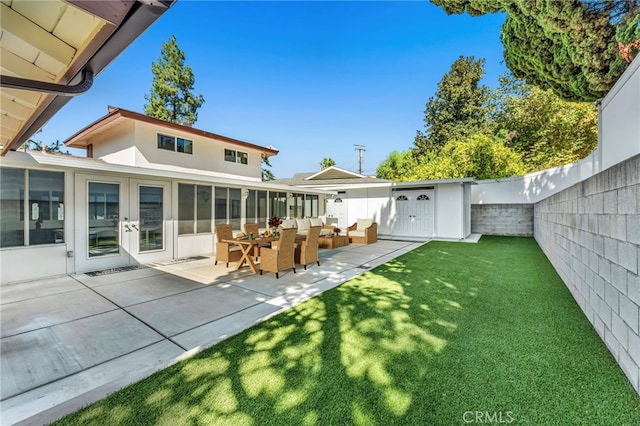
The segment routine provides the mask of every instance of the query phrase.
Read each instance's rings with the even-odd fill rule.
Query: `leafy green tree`
[[[377,177],[389,179],[395,181],[408,181],[472,177],[476,179],[494,179],[524,174],[525,169],[521,159],[521,155],[511,148],[507,147],[501,139],[482,134],[476,134],[462,140],[451,140],[446,143],[439,152],[429,151],[419,158],[415,158],[410,150],[403,152],[394,151],[386,159],[382,161],[377,170]]]
[[[330,167],[335,166],[336,162],[332,159],[328,157],[326,157],[321,161],[320,166],[321,170]]]
[[[387,158],[380,163],[375,174],[379,178],[395,181],[406,181],[411,180],[414,171],[418,163],[411,150],[401,152],[397,151],[391,152]]]
[[[619,54],[617,42],[628,43],[640,38],[639,16],[640,12],[640,0],[613,1],[609,0],[548,0],[526,1],[502,0],[430,0],[450,14],[468,13],[474,17],[489,13],[506,12],[506,20],[501,31],[501,39],[504,46],[505,63],[515,76],[543,89],[550,89],[564,99],[573,100],[592,101],[605,95],[628,65]]]
[[[270,181],[275,179],[275,177],[271,170],[266,167],[271,167],[270,161],[268,156],[263,153],[261,157],[261,161],[263,166],[262,169],[262,181]]]
[[[25,151],[29,150],[34,151],[39,151],[53,153],[58,153],[67,155],[71,155],[68,150],[64,151],[63,150],[64,145],[58,140],[48,145],[40,140],[30,139],[23,144],[23,150]]]
[[[501,86],[492,97],[495,105],[492,126],[496,134],[501,133],[505,136],[505,144],[521,154],[527,171],[536,171],[574,162],[589,155],[597,146],[597,109],[591,102],[572,102],[562,100],[550,90],[544,90],[515,79],[507,74],[500,77]]]
[[[162,45],[161,54],[157,62],[152,62],[153,77],[151,91],[144,97],[149,103],[145,105],[145,113],[149,116],[175,123],[185,123],[194,124],[197,120],[197,111],[205,101],[202,95],[195,95],[191,92],[195,82],[194,74],[190,66],[184,66],[185,55],[176,42],[176,38],[173,34],[168,41]]]
[[[438,84],[438,89],[433,97],[429,98],[424,113],[425,132],[418,131],[414,142],[416,156],[425,155],[427,151],[438,150],[450,139],[464,139],[480,131],[485,127],[488,110],[486,104],[488,92],[487,87],[478,85],[484,74],[484,59],[474,60],[474,57],[460,57],[452,65],[448,73],[446,73]]]
[[[424,160],[420,162],[414,172],[415,176],[418,180],[472,177],[479,180],[500,178],[521,175],[525,170],[520,155],[512,149],[504,145],[501,140],[482,134],[477,134],[462,140],[452,140],[446,143],[438,155],[432,152],[427,155]]]

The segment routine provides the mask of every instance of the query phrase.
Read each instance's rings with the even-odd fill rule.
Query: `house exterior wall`
[[[379,234],[386,234],[390,233],[389,229],[390,223],[389,217],[390,213],[390,201],[391,191],[389,187],[374,187],[372,188],[366,188],[350,189],[346,190],[347,213],[346,226],[353,225],[360,218],[369,218],[378,223],[378,230]]]
[[[534,213],[534,236],[577,302],[631,382],[635,389],[640,393],[640,204],[640,155],[637,155],[561,192],[535,204]]]
[[[471,232],[486,235],[521,236],[525,236],[529,237],[533,236],[533,213],[534,209],[533,204],[475,204],[471,206]]]
[[[271,190],[249,180],[234,185],[217,181],[215,177],[191,175],[169,177],[161,171],[112,165],[81,158],[39,153],[10,152],[6,157],[0,157],[0,168],[18,170],[29,177],[31,170],[54,172],[62,175],[64,183],[64,224],[57,219],[45,219],[41,229],[64,230],[64,240],[41,242],[28,246],[29,238],[18,246],[7,246],[0,248],[0,282],[4,284],[45,278],[94,270],[169,259],[212,254],[215,248],[214,239],[215,204],[212,196],[211,203],[212,211],[211,232],[179,235],[179,183],[211,186],[213,192],[216,187]],[[90,235],[87,206],[87,189],[90,183],[114,184],[119,185],[119,208],[113,228],[119,230],[119,252],[103,256],[91,255],[89,244]],[[143,250],[139,245],[142,233],[142,211],[140,207],[139,188],[144,187],[163,188],[162,209],[163,249]],[[24,236],[36,235],[33,229],[37,227],[35,220],[22,212],[30,211],[31,207],[25,205],[25,198],[12,189],[3,194],[2,207],[8,214],[3,216],[3,228],[9,231],[0,231],[0,238],[10,234],[1,233],[28,228]],[[17,218],[18,225],[4,226],[9,213]],[[290,192],[309,193],[303,189],[292,188]],[[243,198],[241,222],[246,217]],[[30,188],[28,181],[26,177],[24,189]],[[324,197],[317,193],[320,202],[324,202]],[[282,192],[284,188],[275,188],[275,192]],[[26,221],[18,219],[18,215],[26,217]]]
[[[150,168],[160,168],[170,170],[177,170],[194,169],[213,172],[220,176],[249,179],[255,181],[261,181],[262,174],[261,151],[256,149],[233,144],[228,142],[205,138],[188,133],[160,127],[144,122],[135,122],[135,145],[138,152],[135,165]],[[158,133],[181,138],[193,141],[193,154],[174,152],[157,148],[157,137]],[[248,153],[248,164],[232,163],[224,159],[225,148]]]
[[[110,131],[96,135],[92,142],[93,146],[93,158],[101,159],[105,162],[132,166],[136,166],[136,155],[134,125],[132,122],[128,121],[113,127]]]

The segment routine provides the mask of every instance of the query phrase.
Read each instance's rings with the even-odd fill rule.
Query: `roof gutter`
[[[76,96],[84,93],[89,90],[93,83],[93,73],[85,68],[81,71],[82,79],[80,83],[73,85],[56,84],[37,80],[33,80],[4,75],[0,75],[0,86],[8,88],[32,91],[53,94],[59,96]]]
[[[90,72],[93,76],[97,76],[108,65],[127,47],[178,0],[164,0],[153,2],[149,4],[136,0],[119,26],[103,44],[96,51],[84,65],[80,65],[80,69],[71,80],[72,81],[84,72]],[[67,95],[49,94],[46,99],[42,102],[33,115],[13,139],[3,147],[0,156],[4,156],[9,151],[16,150],[34,134],[39,130],[72,98]]]

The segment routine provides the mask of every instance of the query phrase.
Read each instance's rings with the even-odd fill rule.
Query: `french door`
[[[434,190],[429,189],[425,190],[417,190],[393,191],[395,210],[395,222],[393,228],[393,234],[397,236],[414,237],[432,237],[434,233]]]
[[[171,208],[170,186],[168,182],[142,180],[107,176],[103,177],[79,174],[76,179],[76,263],[78,272],[145,263],[172,257],[173,237],[170,224]]]

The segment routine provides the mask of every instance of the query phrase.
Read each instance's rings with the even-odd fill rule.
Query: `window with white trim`
[[[186,139],[157,133],[157,148],[160,149],[189,154],[193,154],[193,141]]]
[[[243,164],[248,164],[248,153],[229,149],[225,149],[225,161]]]

